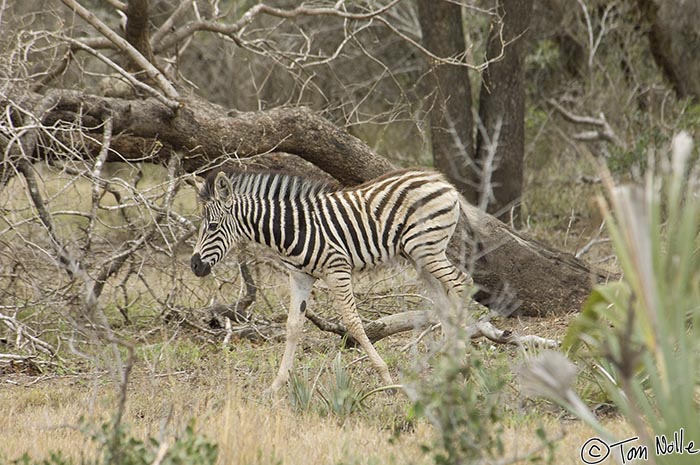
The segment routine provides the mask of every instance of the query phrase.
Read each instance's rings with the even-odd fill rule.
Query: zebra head
[[[205,185],[200,194],[203,200],[203,216],[198,238],[191,259],[191,268],[194,274],[200,277],[206,276],[211,272],[211,268],[223,258],[231,247],[238,239],[234,222],[233,207],[234,209],[233,188],[227,173],[219,172],[215,179],[212,194],[210,185]]]

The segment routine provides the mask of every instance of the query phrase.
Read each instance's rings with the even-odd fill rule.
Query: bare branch
[[[351,13],[335,8],[312,8],[304,6],[300,6],[290,10],[281,9],[263,4],[256,5],[244,13],[239,20],[231,24],[225,24],[217,21],[201,20],[191,22],[164,38],[162,43],[154,42],[154,48],[157,52],[171,47],[198,31],[206,31],[218,33],[228,36],[240,44],[240,39],[237,35],[244,27],[248,25],[258,16],[264,14],[275,17],[290,19],[302,16],[333,16],[353,20],[365,20],[377,17],[393,7],[402,0],[394,0],[385,6],[377,10],[366,13]]]
[[[151,37],[151,43],[155,49],[155,44],[159,44],[165,35],[175,27],[175,23],[182,17],[185,15],[192,4],[192,0],[182,0],[178,6],[173,12]]]
[[[111,117],[105,121],[102,142],[102,147],[98,156],[94,164],[92,173],[93,183],[92,193],[91,197],[92,203],[88,226],[86,232],[86,241],[85,250],[89,250],[92,239],[97,214],[97,210],[100,199],[104,190],[105,183],[101,179],[102,170],[108,154],[112,136],[113,122]]]
[[[175,100],[179,99],[179,95],[177,91],[168,79],[134,47],[105,24],[96,16],[80,4],[75,0],[61,0],[65,5],[75,12],[89,24],[104,36],[110,40],[117,48],[124,53],[135,63],[146,72],[147,76],[155,81],[168,99]],[[170,105],[172,108],[172,101]]]
[[[109,4],[119,11],[123,12],[127,10],[128,6],[124,3],[118,0],[106,0]]]
[[[495,343],[516,345],[521,347],[526,346],[533,346],[545,348],[557,348],[561,345],[558,341],[549,339],[534,335],[519,335],[507,330],[500,330],[496,328],[488,321],[481,321],[472,325],[467,329],[471,340],[481,337],[485,337]]]
[[[147,84],[133,77],[132,75],[106,56],[98,51],[77,40],[70,37],[61,36],[62,39],[70,43],[73,47],[86,51],[99,59],[109,66],[136,88],[143,90],[157,99],[169,108],[174,110],[179,108],[179,103],[173,100]]]
[[[52,69],[46,72],[44,76],[32,85],[31,89],[33,92],[37,92],[42,89],[60,75],[64,73],[70,63],[72,58],[72,54],[70,50],[65,53],[63,57],[58,64]]]
[[[9,330],[15,334],[15,346],[18,348],[25,346],[23,339],[27,339],[31,345],[33,350],[37,350],[51,356],[56,355],[56,349],[52,346],[34,335],[32,330],[24,323],[11,316],[0,313],[0,319]]]
[[[627,148],[626,143],[620,138],[616,134],[605,118],[604,114],[601,112],[598,118],[577,115],[565,109],[557,102],[553,99],[548,99],[547,102],[567,121],[575,124],[595,126],[597,130],[584,131],[574,135],[574,139],[586,141],[594,141],[603,140],[611,143],[624,150]]]
[[[373,343],[389,336],[407,331],[428,329],[437,324],[439,327],[439,320],[436,312],[426,311],[409,311],[382,317],[365,325],[367,335]],[[489,321],[480,321],[470,325],[466,329],[467,336],[472,340],[484,337],[496,343],[522,346],[533,345],[548,348],[555,348],[559,346],[559,342],[534,335],[524,335],[520,336],[510,331],[497,330]],[[353,346],[358,345],[352,338],[343,324],[325,320],[307,309],[306,316],[316,326],[323,331],[330,332],[347,338],[348,343]]]

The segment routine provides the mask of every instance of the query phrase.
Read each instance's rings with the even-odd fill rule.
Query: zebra
[[[453,186],[438,172],[423,170],[402,170],[392,172],[353,188],[334,189],[322,182],[275,172],[235,173],[222,171],[208,177],[199,194],[203,209],[203,218],[191,260],[191,270],[199,277],[206,276],[238,241],[251,241],[273,250],[289,271],[290,294],[284,354],[277,375],[267,392],[275,392],[288,381],[296,348],[301,335],[307,303],[312,287],[317,279],[323,279],[333,294],[348,332],[360,345],[386,385],[394,384],[388,368],[366,335],[356,308],[351,281],[353,271],[366,269],[398,257],[405,257],[427,278],[437,283],[443,295],[455,301],[470,278],[451,263],[446,256],[447,245],[455,231],[465,201]]]

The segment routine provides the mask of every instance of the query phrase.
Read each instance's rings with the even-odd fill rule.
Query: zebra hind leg
[[[415,265],[425,280],[429,283],[435,297],[435,308],[442,325],[444,335],[447,340],[453,340],[456,336],[457,328],[465,326],[468,322],[462,298],[465,285],[474,283],[471,278],[453,265],[447,258],[443,252],[416,260]]]
[[[360,318],[357,311],[351,284],[351,273],[348,271],[336,272],[326,277],[326,281],[332,291],[337,302],[341,308],[341,315],[348,332],[361,346],[367,355],[374,367],[382,378],[382,382],[386,385],[393,385],[393,380],[389,372],[387,365],[378,353],[366,334]]]
[[[286,327],[285,349],[278,373],[272,384],[265,392],[269,394],[273,394],[279,390],[288,380],[293,366],[295,351],[302,334],[303,324],[305,320],[305,311],[308,304],[308,299],[312,288],[316,278],[310,276],[305,274],[292,272],[290,275],[290,302]]]

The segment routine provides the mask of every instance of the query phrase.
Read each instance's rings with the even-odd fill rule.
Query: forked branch
[[[620,139],[607,121],[602,111],[598,118],[587,116],[576,115],[563,107],[553,99],[548,99],[547,102],[568,122],[579,125],[593,126],[595,129],[581,132],[573,136],[574,139],[584,141],[594,141],[601,140],[612,143],[621,149],[626,150],[626,144],[621,138]]]
[[[104,23],[95,15],[77,2],[76,0],[60,0],[93,27],[101,34],[112,42],[115,46],[144,71],[149,78],[156,82],[158,86],[167,98],[171,100],[168,106],[175,109],[178,105],[175,101],[179,99],[179,94],[171,82],[145,57],[133,46]]]

